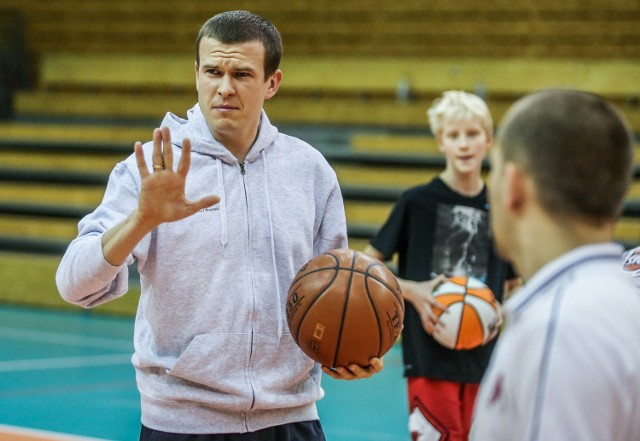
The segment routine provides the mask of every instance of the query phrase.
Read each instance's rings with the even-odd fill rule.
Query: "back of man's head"
[[[553,215],[574,217],[593,224],[603,224],[615,219],[619,213],[632,175],[633,161],[633,135],[623,117],[605,99],[590,93],[573,90],[545,90],[527,96],[516,103],[505,116],[497,134],[498,148],[502,149],[504,162],[512,161],[522,167],[532,176],[540,203],[546,211]]]

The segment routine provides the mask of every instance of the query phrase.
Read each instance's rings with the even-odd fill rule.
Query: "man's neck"
[[[219,142],[241,163],[243,162],[257,139],[259,134],[259,129],[253,134],[241,136],[229,137],[220,134],[214,134],[215,139]]]
[[[538,270],[548,263],[576,248],[590,244],[609,242],[613,239],[613,223],[599,226],[581,222],[565,222],[551,221],[547,218],[543,220],[533,220],[526,225],[519,226],[519,232],[513,232],[519,239],[520,250],[516,253],[520,258],[514,264],[519,276],[526,280],[533,276]]]

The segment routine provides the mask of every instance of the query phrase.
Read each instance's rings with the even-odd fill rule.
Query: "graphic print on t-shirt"
[[[489,250],[491,237],[489,231],[488,216],[486,211],[466,206],[443,204],[438,205],[435,237],[432,260],[432,271],[434,275],[443,274],[449,277],[460,275],[472,276],[484,282],[487,278]]]

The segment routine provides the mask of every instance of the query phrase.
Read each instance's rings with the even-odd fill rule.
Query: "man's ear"
[[[514,213],[517,213],[522,211],[529,200],[531,196],[532,187],[528,173],[515,163],[511,162],[507,162],[505,165],[505,172],[504,174],[506,182],[505,208]]]
[[[279,68],[270,76],[271,77],[267,80],[269,84],[265,98],[265,99],[269,99],[273,97],[277,92],[282,80],[282,72]]]

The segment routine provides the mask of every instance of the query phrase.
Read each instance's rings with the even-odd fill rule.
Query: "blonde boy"
[[[445,348],[433,339],[432,334],[439,332],[438,319],[431,308],[446,309],[433,299],[432,292],[435,286],[454,275],[469,275],[482,280],[492,288],[498,300],[502,300],[506,280],[513,278],[510,267],[495,254],[489,226],[487,191],[482,176],[482,165],[493,140],[493,122],[485,102],[476,95],[460,91],[448,91],[435,101],[427,113],[440,150],[446,158],[446,168],[428,183],[409,189],[398,200],[389,218],[365,251],[383,261],[398,255],[398,276],[407,305],[402,342],[405,374],[408,381],[409,415],[409,429],[414,440],[441,440],[460,441],[468,439],[472,413],[479,384],[488,362],[494,342],[475,349],[460,351]]]

